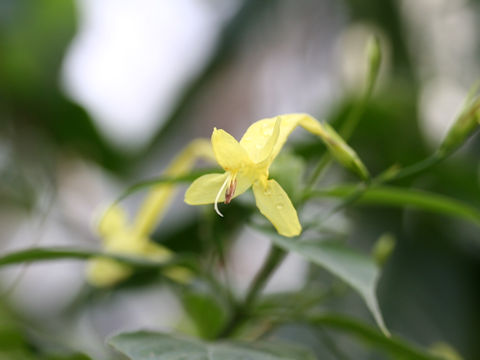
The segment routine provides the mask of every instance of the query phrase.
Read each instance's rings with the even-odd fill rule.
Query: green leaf
[[[160,262],[138,257],[122,256],[103,252],[68,248],[53,247],[51,248],[31,248],[7,254],[0,257],[0,267],[4,266],[17,264],[25,262],[38,261],[46,261],[62,259],[88,259],[92,257],[101,257],[110,258],[129,265],[141,268],[162,268],[179,263],[178,259],[173,259],[167,262]]]
[[[199,336],[205,339],[213,339],[219,332],[222,328],[226,320],[226,312],[219,302],[212,296],[208,294],[190,291],[185,291],[182,295],[182,302],[185,309],[198,330]]]
[[[366,303],[381,330],[387,335],[389,334],[382,317],[377,300],[375,292],[379,276],[379,269],[372,258],[363,255],[335,241],[316,241],[293,239],[274,235],[270,237],[274,243],[285,250],[297,253],[313,263],[322,267],[341,279],[348,284],[360,294]]]
[[[380,332],[375,329],[360,322],[347,317],[328,314],[309,317],[305,321],[312,325],[332,328],[354,336],[365,343],[371,345],[377,349],[381,349],[398,358],[413,360],[439,360],[439,358],[416,345],[408,342],[395,336],[386,337]]]
[[[112,347],[132,360],[178,360],[182,359],[201,360],[314,360],[315,358],[309,351],[298,347],[288,346],[283,343],[278,344],[274,343],[266,343],[262,342],[246,344],[221,342],[217,343],[205,343],[191,339],[161,333],[142,331],[139,332],[125,333],[114,336],[108,342]]]
[[[480,226],[480,211],[469,205],[445,196],[428,192],[422,190],[408,189],[390,186],[379,186],[365,190],[356,202],[361,204],[372,205],[389,205],[402,207],[406,206],[460,218]],[[321,197],[326,197],[347,198],[358,190],[355,185],[343,185],[326,190],[314,191],[307,195],[308,198]]]

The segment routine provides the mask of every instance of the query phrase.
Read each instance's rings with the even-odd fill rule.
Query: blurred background
[[[287,112],[306,112],[335,124],[341,121],[357,99],[366,70],[365,43],[372,33],[382,41],[383,62],[378,86],[350,142],[374,175],[395,163],[407,165],[425,158],[439,143],[473,83],[480,78],[480,1],[469,0],[299,0],[165,0],[0,0],[0,253],[32,246],[72,246],[97,249],[101,243],[93,228],[95,216],[130,184],[159,174],[172,157],[195,137],[209,137],[213,127],[222,128],[239,138],[253,121]],[[411,210],[355,207],[335,219],[334,226],[348,233],[348,242],[367,252],[378,238],[387,233],[396,237],[397,245],[382,274],[378,294],[387,325],[395,333],[424,346],[446,341],[467,359],[480,358],[480,282],[480,253],[478,229],[464,222]],[[51,349],[65,348],[105,359],[104,338],[114,332],[142,327],[170,329],[183,320],[183,310],[172,291],[158,284],[89,293],[85,291],[84,263],[72,260],[5,268],[0,270],[0,330],[33,346],[46,343]],[[450,159],[421,176],[400,184],[435,191],[480,207],[479,137],[473,139]],[[202,220],[198,209],[185,206],[182,192],[155,234],[158,241],[200,252],[192,233]],[[268,240],[248,230],[237,231],[231,248],[235,289],[242,292],[268,248]],[[325,277],[310,269],[301,259],[292,256],[269,285],[270,292],[301,288],[307,277]],[[290,149],[309,165],[320,147],[313,137],[300,130],[294,133]],[[278,334],[312,343],[321,358],[335,358],[304,328],[285,328]],[[357,296],[349,294],[327,308],[370,318]],[[372,358],[370,351],[332,334],[355,359]],[[133,214],[145,193],[128,198],[125,205]],[[342,179],[333,169],[332,181]]]

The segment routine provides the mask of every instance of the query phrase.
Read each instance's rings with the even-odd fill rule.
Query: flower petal
[[[229,173],[227,172],[223,174],[210,174],[204,175],[195,180],[187,190],[185,194],[185,201],[187,204],[194,205],[210,204],[214,203],[217,195],[223,184],[229,175]],[[253,184],[251,179],[239,173],[236,178],[237,182],[235,193],[232,199],[243,193]],[[223,192],[219,197],[218,202],[225,202],[225,193]]]
[[[262,214],[272,223],[280,235],[291,237],[299,235],[302,229],[298,219],[297,213],[287,194],[275,180],[268,180],[265,187],[261,182],[255,182],[253,185],[253,189],[257,206]]]
[[[87,271],[87,279],[90,284],[97,287],[108,287],[113,285],[126,278],[132,274],[132,268],[129,266],[108,258],[103,258],[99,257],[93,259],[88,262]]]
[[[263,119],[256,122],[249,127],[240,142],[241,146],[246,149],[251,159],[257,163],[263,161],[265,158],[265,153],[268,148],[271,162],[277,156],[290,134],[302,121],[308,115],[302,114],[287,114],[271,118]],[[279,133],[273,144],[271,150],[267,144],[273,135],[275,137],[275,128],[277,119],[279,122]]]
[[[100,220],[98,224],[98,231],[102,237],[106,237],[121,231],[126,228],[127,224],[127,215],[124,209],[119,205],[111,205],[105,212]]]
[[[214,203],[216,197],[218,192],[226,180],[228,176],[228,172],[221,174],[210,174],[204,175],[196,179],[190,186],[187,190],[185,194],[185,202],[190,205],[194,205],[209,204]]]
[[[161,184],[154,186],[145,199],[134,221],[134,227],[139,234],[148,235],[154,230],[155,226],[162,220],[176,193],[177,187],[173,184]],[[211,143],[208,139],[195,139],[186,146],[172,161],[164,171],[165,175],[174,177],[188,172],[194,165],[197,159],[201,158],[215,162],[215,158]]]
[[[217,161],[226,171],[234,171],[239,169],[245,165],[251,162],[246,151],[238,142],[235,138],[223,130],[217,130],[215,127],[211,138],[213,150]]]

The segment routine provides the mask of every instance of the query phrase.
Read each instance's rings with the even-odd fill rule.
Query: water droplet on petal
[[[265,136],[269,136],[272,135],[273,131],[273,129],[269,128],[270,129],[265,129],[264,128],[263,133]]]
[[[284,206],[283,204],[279,203],[280,204],[276,204],[276,208],[279,210],[282,210]]]
[[[261,149],[262,148],[262,144],[257,144],[254,146],[258,149]]]
[[[268,189],[268,188],[264,190],[264,195],[271,195],[271,189]]]

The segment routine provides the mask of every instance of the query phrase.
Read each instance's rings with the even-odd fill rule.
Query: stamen
[[[217,194],[215,200],[214,205],[214,209],[219,216],[223,217],[223,214],[219,211],[218,206],[218,201],[225,188],[227,184],[231,179],[231,175],[229,174]]]
[[[229,204],[233,197],[235,193],[237,182],[236,178],[234,178],[230,183],[230,184],[225,193],[225,204]]]

